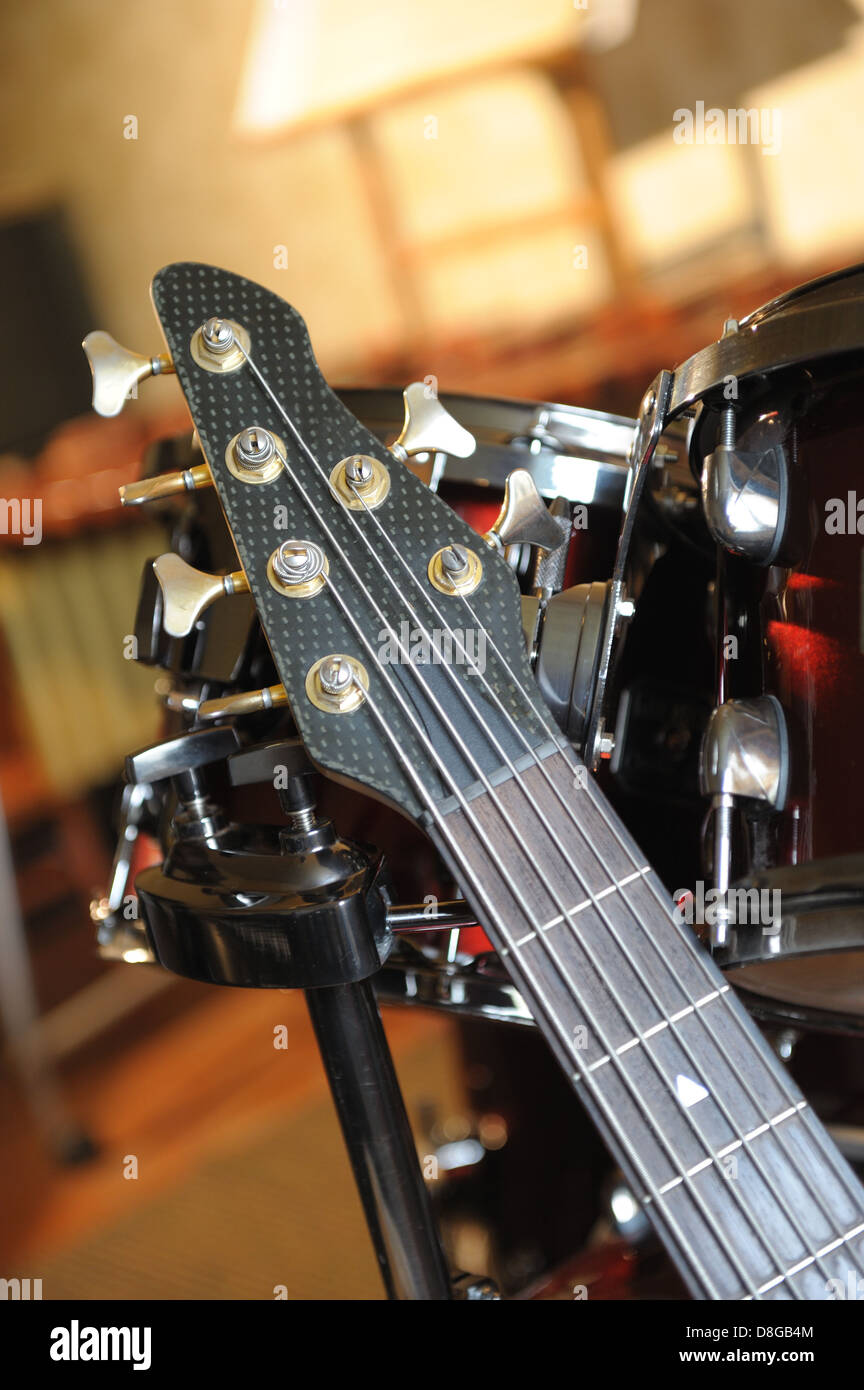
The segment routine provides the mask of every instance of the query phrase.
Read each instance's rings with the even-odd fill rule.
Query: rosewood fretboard
[[[560,752],[474,796],[431,832],[528,1002],[541,1029],[697,1298],[831,1299],[830,1281],[861,1270],[864,1253],[864,1192],[805,1100],[689,929],[674,922],[667,894],[617,817],[590,779],[584,786],[573,755]],[[577,824],[563,812],[562,799],[571,807]]]

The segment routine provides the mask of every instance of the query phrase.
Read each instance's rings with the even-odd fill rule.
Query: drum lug
[[[786,798],[789,776],[788,736],[782,707],[773,695],[765,695],[752,699],[730,700],[713,711],[703,739],[700,761],[700,788],[704,796],[710,796],[713,815],[713,874],[715,889],[725,898],[733,879],[732,852],[732,829],[733,815],[738,798],[761,801],[776,811],[782,809]],[[729,920],[724,908],[719,908],[711,925],[711,944],[715,949],[729,945]]]
[[[776,810],[783,809],[788,781],[788,740],[783,709],[774,696],[764,695],[758,698],[730,700],[714,710],[703,738],[700,762],[700,788],[704,795],[742,797],[763,801]]]
[[[753,453],[735,448],[735,410],[730,406],[722,412],[720,440],[713,452],[704,459],[701,481],[701,488],[706,521],[711,534],[720,545],[761,565],[773,564],[781,545],[786,525],[788,502],[788,463],[785,451],[780,444]]]

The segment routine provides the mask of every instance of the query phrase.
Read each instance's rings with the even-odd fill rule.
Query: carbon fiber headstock
[[[459,788],[477,784],[476,765],[491,775],[502,764],[501,749],[514,760],[525,756],[524,737],[539,745],[553,732],[525,658],[517,581],[507,563],[353,417],[330,389],[317,366],[304,322],[295,310],[273,293],[239,276],[204,265],[179,262],[159,271],[153,283],[154,305],[299,731],[311,758],[327,773],[388,800],[417,820]],[[430,560],[454,544],[479,560],[480,578],[470,592],[448,592],[448,574],[439,589],[430,577]],[[273,555],[287,540],[305,542],[326,557],[326,572],[305,585],[286,582]],[[352,659],[349,697],[329,695],[320,680],[345,676],[345,664],[322,671],[318,663],[337,654]],[[338,464],[365,457],[379,486],[347,481]],[[201,337],[202,326],[214,318],[234,325],[235,345],[220,358],[217,328]],[[255,452],[267,449],[263,431],[276,442],[277,456],[255,465]],[[248,429],[257,429],[251,465],[239,456],[249,452]]]

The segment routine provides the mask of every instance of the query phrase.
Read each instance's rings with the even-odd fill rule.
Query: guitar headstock
[[[525,755],[525,736],[536,745],[555,735],[526,663],[517,580],[505,560],[420,481],[394,452],[384,447],[334,395],[318,368],[301,315],[276,295],[239,276],[204,265],[179,263],[158,272],[152,290],[154,306],[243,568],[225,587],[249,585],[297,726],[310,756],[326,773],[391,801],[415,819],[477,782],[477,764],[490,774],[502,764],[501,750],[514,759]],[[465,435],[445,416],[454,451]],[[494,741],[479,735],[483,728],[494,731]]]

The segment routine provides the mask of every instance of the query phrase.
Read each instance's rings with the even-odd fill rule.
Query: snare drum
[[[717,955],[757,1013],[790,1023],[864,1031],[864,655],[864,412],[864,266],[804,286],[752,315],[676,373],[673,410],[696,408],[690,455],[701,479],[706,519],[718,546],[717,614],[718,702],[703,745],[703,790],[713,798],[709,835],[715,885],[756,890],[770,909],[755,921],[723,923]]]

